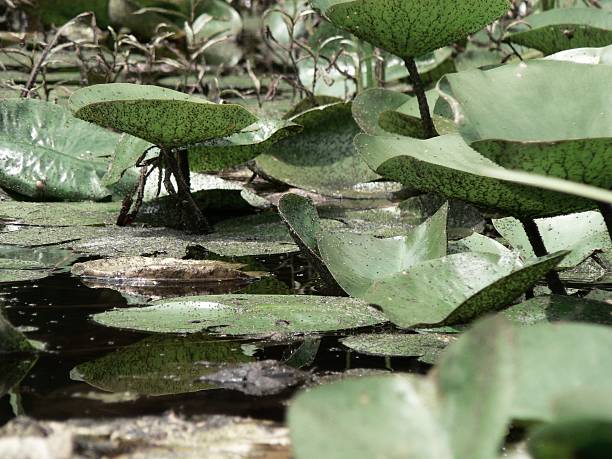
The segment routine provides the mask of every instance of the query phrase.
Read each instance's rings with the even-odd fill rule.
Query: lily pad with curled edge
[[[240,343],[228,341],[216,341],[200,335],[192,335],[184,337],[152,336],[136,343],[119,349],[98,359],[78,365],[69,373],[73,380],[83,381],[92,386],[110,392],[128,392],[137,394],[154,396],[187,393],[216,388],[214,384],[196,380],[201,376],[214,373],[229,363],[245,363],[254,360],[241,352]]]
[[[612,188],[612,169],[608,167],[612,156],[612,96],[608,83],[612,77],[612,67],[605,65],[591,65],[549,60],[535,60],[524,63],[501,66],[487,71],[475,70],[445,76],[438,85],[439,92],[452,109],[461,134],[469,145],[493,162],[506,169],[524,171],[586,184],[608,190]],[[577,93],[581,97],[566,97]]]
[[[505,0],[442,0],[434,2],[424,2],[413,0],[311,0],[312,6],[320,10],[322,14],[337,26],[376,46],[403,58],[411,56],[416,57],[452,43],[480,29],[501,16],[509,10],[509,3]]]
[[[510,170],[497,165],[468,146],[460,135],[446,135],[427,140],[412,139],[407,137],[385,137],[360,134],[355,139],[356,148],[370,167],[387,179],[398,181],[407,187],[428,192],[436,192],[450,198],[457,198],[488,209],[525,217],[544,217],[592,209],[597,206],[592,200],[612,203],[612,192],[584,184],[542,175]]]
[[[169,299],[156,302],[151,307],[118,309],[95,315],[94,320],[100,324],[122,328],[153,332],[170,333],[193,333],[205,330],[216,334],[231,335],[256,335],[289,334],[336,331],[375,325],[386,321],[384,315],[364,302],[348,298],[293,295],[211,295]]]
[[[360,131],[352,116],[350,103],[337,102],[308,110],[291,118],[290,121],[303,126],[303,132],[276,143],[273,149],[257,157],[256,165],[267,176],[275,180],[309,191],[331,196],[355,198],[369,194],[360,190],[359,185],[380,178],[364,162],[356,152],[352,142],[353,137]]]
[[[365,354],[381,356],[410,357],[417,357],[421,361],[432,364],[436,362],[443,351],[448,345],[456,340],[456,337],[452,335],[431,333],[423,334],[411,334],[389,333],[387,334],[363,334],[350,336],[341,340],[343,345],[355,351]]]
[[[321,231],[316,238],[323,261],[339,285],[351,296],[365,299],[370,288],[378,282],[392,276],[412,269],[420,263],[428,260],[445,257],[447,249],[446,231],[447,207],[446,204],[431,218],[401,237],[382,239],[367,235],[342,232]]]
[[[602,47],[612,44],[612,12],[595,8],[557,8],[527,16],[510,28],[503,40],[539,50],[546,55],[574,48],[595,47]]]
[[[575,63],[589,64],[594,65],[598,64],[603,65],[612,65],[612,46],[605,46],[607,47],[595,48],[583,48],[571,49],[553,54],[544,58],[547,60],[567,61]]]
[[[191,170],[197,172],[214,172],[242,164],[271,149],[276,142],[299,133],[302,129],[301,125],[285,120],[261,120],[230,136],[208,140],[198,145],[189,148],[190,166]]]
[[[69,110],[56,104],[29,99],[8,99],[0,102],[0,161],[2,165],[0,172],[0,183],[4,188],[25,196],[42,200],[65,200],[69,201],[98,200],[108,197],[113,193],[101,182],[109,163],[106,157],[112,155],[120,140],[120,136],[87,122],[74,118]]]
[[[75,92],[70,99],[70,107],[78,118],[136,136],[161,147],[170,148],[195,144],[212,138],[226,136],[237,132],[257,121],[257,118],[241,106],[233,104],[214,104],[202,98],[156,86],[121,83],[88,86]]]
[[[563,259],[567,252],[559,252],[536,260],[516,270],[516,258],[512,256],[503,256],[487,253],[468,252],[450,255],[446,257],[422,262],[401,273],[389,276],[377,281],[360,297],[369,302],[380,306],[387,317],[395,324],[403,328],[424,328],[467,323],[480,316],[506,308],[514,300],[532,286]]]
[[[552,253],[559,250],[571,250],[570,254],[557,266],[560,268],[571,268],[577,266],[596,251],[603,250],[612,250],[612,244],[602,215],[596,211],[592,211],[535,220],[548,252]],[[516,218],[509,217],[492,221],[495,228],[510,245],[521,252],[522,256],[526,259],[535,257],[532,247],[521,223]]]

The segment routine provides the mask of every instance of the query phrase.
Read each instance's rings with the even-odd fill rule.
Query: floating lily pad
[[[602,215],[598,212],[594,211],[535,220],[547,250],[550,253],[562,250],[571,250],[570,254],[559,264],[559,268],[568,268],[577,266],[597,250],[612,250],[612,243]],[[493,221],[495,228],[510,245],[520,251],[525,259],[536,257],[521,222],[516,219],[510,217]]]
[[[205,374],[213,374],[228,363],[248,362],[252,360],[241,352],[239,343],[228,341],[214,341],[198,335],[192,335],[184,337],[155,336],[118,350],[96,360],[78,365],[71,372],[71,379],[84,381],[92,386],[111,392],[129,392],[141,395],[162,395],[186,393],[215,388],[218,387],[208,382],[200,382],[196,379]]]
[[[199,145],[189,148],[190,166],[191,170],[197,172],[214,172],[244,163],[269,150],[276,142],[296,134],[302,130],[301,126],[290,121],[280,120],[261,120],[256,123],[245,128],[241,131],[227,137],[210,140]]]
[[[0,354],[5,354],[19,352],[29,352],[34,351],[34,348],[23,334],[14,328],[10,322],[5,318],[3,312],[0,310]]]
[[[167,283],[192,283],[217,282],[252,279],[249,274],[240,270],[244,265],[213,260],[185,260],[170,258],[131,257],[122,257],[106,260],[97,260],[74,264],[71,271],[75,275],[89,279],[104,279],[112,283],[131,283],[141,285],[153,284],[157,285]]]
[[[358,185],[380,178],[363,161],[355,151],[352,142],[353,137],[360,131],[352,116],[350,103],[339,102],[307,110],[289,120],[304,127],[303,131],[299,134],[278,142],[271,151],[261,155],[256,159],[258,167],[269,177],[302,189],[330,196],[357,197],[364,194],[360,192]]]
[[[379,137],[362,134],[357,136],[355,141],[358,151],[371,167],[386,178],[401,182],[404,186],[460,199],[491,209],[495,209],[521,216],[541,217],[592,209],[596,206],[591,199],[612,203],[612,193],[606,190],[555,178],[506,169],[495,164],[469,147],[459,135],[446,135],[427,140],[421,140],[404,137]]]
[[[384,239],[379,239],[368,235],[333,232],[322,232],[317,236],[319,250],[326,265],[340,286],[352,297],[365,298],[369,290],[376,282],[411,269],[424,261],[446,256],[447,245],[446,238],[446,226],[447,206],[444,206],[438,213],[421,225],[409,232],[406,236]],[[368,301],[372,298],[368,296]]]
[[[568,296],[550,295],[552,296],[536,297],[509,308],[503,312],[504,316],[513,322],[523,325],[533,325],[538,323],[553,322],[584,322],[602,325],[612,325],[612,305],[606,302],[583,298],[579,298]]]
[[[74,118],[69,110],[51,103],[29,99],[3,100],[0,106],[0,160],[3,166],[0,172],[0,184],[5,188],[28,197],[40,199],[83,200],[99,200],[109,196],[112,192],[100,182],[107,169],[107,157],[112,154],[119,142],[119,136],[92,124]]]
[[[612,43],[612,12],[594,8],[557,8],[530,15],[521,20],[519,24],[513,27],[506,36],[505,40],[542,51],[546,55],[573,48],[594,47],[606,46]]]
[[[366,301],[379,305],[390,320],[397,325],[404,328],[447,325],[466,323],[484,314],[503,309],[557,265],[568,252],[560,252],[537,260],[515,271],[516,258],[483,253],[461,253],[420,263],[403,272],[380,279],[361,296]]]
[[[222,295],[218,296],[187,297],[158,302],[153,306],[145,308],[132,308],[115,310],[95,315],[94,320],[104,325],[147,331],[178,333],[190,333],[207,330],[220,334],[234,335],[285,334],[333,331],[374,325],[386,321],[382,314],[361,301],[345,298],[307,296]]]
[[[452,108],[461,134],[473,148],[497,164],[507,169],[525,171],[587,184],[607,190],[612,189],[612,171],[608,166],[612,141],[612,113],[608,88],[608,82],[612,76],[612,67],[603,65],[587,65],[561,61],[535,60],[527,63],[501,66],[487,71],[475,70],[445,76],[439,85],[440,94]],[[568,98],[566,94],[579,94],[588,86],[596,98],[578,97]],[[492,109],[501,106],[503,110]]]
[[[73,203],[62,203],[58,202],[42,203],[28,202],[0,201],[0,220],[28,225],[51,226],[72,226],[77,225],[81,226],[114,224],[121,204],[116,202],[104,203],[83,202]]]
[[[131,134],[157,145],[167,148],[189,145],[216,137],[222,137],[235,133],[257,121],[256,117],[241,106],[232,104],[222,105],[212,103],[202,98],[155,86],[115,83],[116,84],[94,85],[81,89],[74,93],[70,99],[70,106],[77,117],[97,124]]]
[[[416,1],[388,0],[360,0],[356,1],[338,0],[311,0],[311,4],[337,26],[349,31],[364,40],[403,58],[410,56],[419,56],[455,42],[478,30],[507,12],[509,5],[505,0],[443,0],[427,4]]]
[[[367,334],[350,336],[341,340],[342,344],[355,351],[366,354],[382,356],[417,357],[423,362],[432,364],[436,362],[444,349],[451,343],[456,340],[456,336],[430,333],[426,334],[396,334]]]

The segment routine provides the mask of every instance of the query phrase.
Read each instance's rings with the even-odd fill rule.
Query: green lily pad
[[[3,397],[24,379],[35,364],[38,358],[35,354],[31,354],[26,357],[19,355],[12,355],[2,355],[2,359],[0,359],[0,397]]]
[[[288,415],[288,420],[295,459],[310,459],[316,457],[333,457],[337,459],[370,459],[374,457],[396,458],[449,459],[454,457],[445,439],[445,433],[436,415],[436,388],[426,379],[402,375],[355,378],[321,386],[301,393],[291,404]]]
[[[125,132],[165,148],[169,148],[189,145],[213,138],[226,136],[235,133],[257,121],[256,117],[241,106],[232,104],[222,105],[212,103],[202,98],[155,86],[115,83],[116,84],[94,85],[79,90],[70,97],[70,105],[76,117],[110,128]]]
[[[505,0],[443,0],[427,4],[416,1],[390,0],[311,0],[312,5],[337,26],[349,31],[363,40],[403,58],[411,56],[419,56],[455,42],[478,30],[507,12],[509,5]]]
[[[390,334],[366,334],[350,336],[341,340],[341,343],[351,349],[360,353],[381,356],[418,357],[420,361],[432,364],[436,362],[443,351],[448,345],[456,340],[456,336],[432,333],[424,334]]]
[[[116,202],[102,203],[85,202],[71,203],[63,203],[57,202],[47,203],[0,201],[0,220],[28,225],[51,226],[94,226],[114,224],[121,204]]]
[[[459,135],[446,135],[427,140],[421,140],[404,137],[379,137],[362,134],[356,137],[355,144],[360,154],[371,167],[386,178],[400,182],[407,187],[429,192],[437,192],[448,197],[458,198],[477,205],[519,216],[542,217],[591,209],[596,206],[591,200],[612,202],[612,192],[582,184],[519,171],[512,171],[499,166],[469,147]]]
[[[23,334],[14,328],[10,322],[5,318],[3,312],[0,310],[0,354],[5,354],[19,352],[29,352],[34,351],[34,348]]]
[[[570,254],[559,264],[558,268],[569,268],[577,266],[597,250],[612,250],[612,243],[602,215],[598,212],[594,211],[535,220],[547,250],[550,253],[562,250],[570,250]],[[493,221],[495,228],[510,245],[521,252],[524,258],[527,259],[536,257],[521,222],[516,219],[510,217]]]
[[[197,381],[199,377],[219,371],[227,363],[248,363],[253,360],[243,354],[238,343],[227,341],[213,341],[197,334],[184,337],[153,336],[137,343],[120,349],[93,361],[80,364],[71,371],[71,378],[85,382],[94,387],[111,392],[129,392],[141,395],[151,395],[155,396],[186,393],[216,388],[215,384]]]
[[[446,228],[447,206],[443,206],[434,216],[402,237],[380,239],[368,235],[336,232],[322,232],[317,236],[319,250],[326,265],[340,286],[351,296],[365,299],[369,290],[377,282],[399,273],[406,272],[424,261],[446,256],[447,245],[446,238]]]
[[[92,124],[84,122],[73,117],[69,110],[51,103],[28,99],[13,99],[0,102],[0,160],[3,164],[0,174],[0,184],[5,188],[28,197],[40,199],[83,200],[99,200],[109,196],[112,192],[100,182],[107,169],[106,157],[111,155],[119,142],[119,136]]]
[[[399,92],[380,88],[374,88],[361,92],[354,100],[352,106],[352,113],[355,120],[361,129],[367,134],[382,136],[397,132],[395,130],[387,131],[381,126],[379,121],[380,115],[384,112],[394,110],[398,108],[410,100],[410,96]],[[422,134],[421,130],[416,132]]]
[[[612,12],[594,8],[556,8],[550,10],[530,15],[521,20],[519,25],[512,27],[504,39],[513,43],[540,50],[546,55],[573,48],[594,47],[600,47],[612,44]]]
[[[208,329],[214,333],[228,335],[292,334],[341,330],[369,326],[385,322],[385,318],[381,313],[358,300],[346,298],[308,296],[260,295],[212,295],[208,296],[178,298],[156,302],[152,307],[119,309],[95,315],[93,320],[104,325],[147,331],[173,333],[192,333]]]
[[[560,61],[535,60],[527,63],[501,66],[487,71],[477,70],[448,75],[438,84],[441,95],[452,108],[461,134],[472,147],[491,160],[506,169],[526,171],[587,184],[608,190],[612,188],[612,172],[608,166],[612,141],[612,111],[607,89],[612,73],[611,66],[578,64]],[[590,101],[584,97],[567,98],[567,94],[579,94],[586,86],[598,97]],[[501,106],[503,110],[492,109]],[[546,101],[541,100],[544,93]]]
[[[190,166],[191,170],[197,172],[214,172],[242,164],[271,149],[276,142],[301,132],[301,126],[290,121],[280,120],[260,120],[260,121],[228,137],[213,139],[193,147],[189,148]]]
[[[268,176],[278,181],[309,191],[331,196],[346,197],[358,197],[363,194],[357,185],[380,178],[363,161],[356,153],[352,143],[353,138],[360,130],[352,118],[351,104],[339,102],[310,109],[291,118],[290,121],[303,126],[303,131],[299,134],[276,143],[272,150],[257,157],[257,166]]]
[[[484,253],[461,253],[423,262],[404,272],[389,276],[377,281],[361,297],[367,301],[381,307],[388,318],[397,325],[403,328],[450,325],[466,323],[484,314],[503,309],[530,287],[561,261],[568,252],[560,252],[537,260],[515,271],[516,258]]]
[[[598,64],[603,65],[612,65],[612,46],[605,46],[607,47],[595,48],[577,48],[559,52],[546,57],[545,59],[550,60],[569,61],[574,63],[578,63],[596,65]]]
[[[538,323],[555,322],[584,322],[602,325],[612,325],[612,305],[606,302],[568,296],[550,295],[552,296],[536,297],[509,308],[502,313],[505,317],[515,323],[523,325],[533,325]]]
[[[154,147],[151,143],[127,134],[123,133],[110,161],[110,165],[101,182],[107,187],[120,181],[125,172],[135,166],[138,159],[148,150],[152,149],[151,154],[146,156],[149,157],[159,155],[159,149]]]

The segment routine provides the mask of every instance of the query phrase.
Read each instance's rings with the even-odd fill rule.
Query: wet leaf
[[[197,378],[205,374],[213,374],[228,363],[248,362],[252,360],[241,352],[239,344],[231,341],[214,341],[198,335],[184,337],[153,336],[137,343],[117,350],[96,360],[78,365],[71,372],[71,379],[84,381],[92,386],[111,392],[130,392],[142,395],[157,395],[177,394],[217,388],[214,384],[207,382],[198,382]]]
[[[303,131],[299,134],[278,142],[271,151],[261,155],[256,159],[257,165],[267,176],[284,183],[309,191],[331,196],[358,197],[362,194],[357,185],[371,181],[378,178],[356,153],[352,143],[353,137],[360,131],[352,116],[350,103],[339,102],[311,109],[295,116],[289,120],[303,126]]]
[[[347,298],[306,296],[262,295],[213,295],[207,296],[178,298],[157,302],[152,307],[121,309],[95,315],[94,320],[104,325],[147,331],[178,333],[190,333],[206,330],[219,334],[235,335],[286,334],[331,331],[369,326],[386,321],[383,315],[363,302]]]
[[[596,251],[612,249],[612,243],[602,216],[599,212],[593,211],[536,220],[540,234],[549,253],[561,250],[571,250],[570,254],[559,264],[559,268],[568,268],[576,266],[582,262]],[[494,227],[510,245],[521,252],[522,256],[526,259],[536,257],[521,222],[513,218],[493,220]]]
[[[24,352],[30,352],[34,351],[34,348],[27,339],[21,332],[14,328],[12,324],[4,317],[4,313],[0,309],[0,354],[6,354]]]
[[[28,197],[43,200],[54,199],[78,201],[83,200],[99,200],[111,195],[111,190],[107,189],[101,180],[107,170],[107,157],[111,155],[119,142],[119,136],[92,124],[84,122],[73,117],[69,110],[51,103],[29,99],[8,99],[0,103],[0,160],[3,164],[0,174],[0,184],[5,188]]]
[[[438,213],[403,237],[380,239],[368,235],[334,232],[321,232],[318,237],[318,246],[324,262],[340,286],[351,296],[371,300],[367,293],[376,282],[413,268],[423,261],[443,257],[446,253],[447,246],[446,237],[446,226],[447,206],[443,206]]]
[[[594,8],[557,8],[527,16],[506,35],[505,40],[531,48],[538,49],[546,55],[573,48],[594,47],[606,46],[612,43],[612,12]]]
[[[405,186],[429,192],[437,192],[448,197],[458,198],[474,204],[520,216],[542,217],[591,209],[595,207],[591,199],[612,203],[612,193],[606,190],[564,180],[502,168],[470,148],[459,135],[447,135],[428,140],[411,139],[406,137],[378,137],[361,134],[355,140],[358,151],[370,166],[387,179],[399,181]]]
[[[540,259],[514,271],[516,260],[512,257],[481,253],[462,253],[419,263],[408,270],[379,280],[361,297],[367,301],[379,305],[390,320],[401,328],[447,325],[466,323],[482,315],[502,309],[532,286],[550,270],[560,262],[567,252],[561,252]]]
[[[469,33],[476,32],[508,11],[509,5],[505,0],[488,0],[484,1],[464,0],[446,0],[427,4],[416,1],[388,0],[361,0],[357,1],[337,0],[311,0],[311,4],[337,26],[347,30],[366,41],[401,57],[419,56],[466,37]]]
[[[610,158],[609,151],[612,140],[612,113],[605,88],[612,75],[612,67],[604,65],[590,65],[548,60],[534,60],[527,63],[501,66],[487,71],[475,70],[445,76],[438,86],[441,95],[451,107],[461,134],[470,146],[492,161],[506,169],[524,171],[587,184],[609,190],[612,186],[612,172],[606,165]],[[589,87],[597,97],[593,100],[583,97],[568,98],[566,94],[579,94],[584,87]],[[494,106],[504,108],[492,112]],[[546,96],[546,103],[541,103]]]
[[[216,137],[222,137],[239,131],[258,120],[242,106],[232,104],[222,105],[212,103],[202,98],[155,86],[115,83],[116,84],[95,85],[80,89],[71,96],[70,105],[76,117],[133,135],[165,148],[169,148],[189,145]]]
[[[391,333],[389,334],[366,334],[350,336],[341,340],[342,344],[359,353],[382,356],[414,357],[418,357],[420,361],[432,364],[438,361],[440,355],[448,345],[456,340],[456,336],[432,333],[422,334],[405,334]]]

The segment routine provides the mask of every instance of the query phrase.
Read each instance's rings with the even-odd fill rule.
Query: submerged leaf
[[[386,321],[383,315],[363,302],[347,298],[305,296],[229,295],[178,298],[156,302],[152,307],[120,309],[95,315],[94,320],[105,325],[147,331],[174,333],[191,333],[206,330],[219,334],[233,335],[286,334],[331,331],[363,327],[377,324]]]

